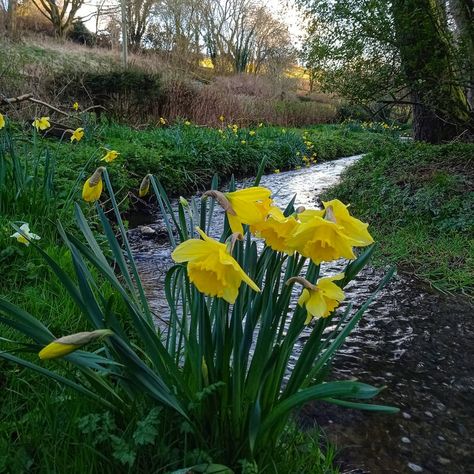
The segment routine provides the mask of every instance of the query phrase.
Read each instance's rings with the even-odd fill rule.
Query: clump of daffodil
[[[49,117],[41,117],[35,119],[32,124],[36,129],[38,131],[42,131],[47,129],[51,126]]]
[[[84,129],[82,128],[77,128],[72,134],[70,138],[71,142],[75,141],[79,142],[84,136]]]
[[[150,182],[151,174],[147,174],[143,179],[140,185],[139,190],[139,197],[143,197],[146,196],[149,192],[150,186]]]
[[[89,332],[82,332],[62,337],[53,341],[43,348],[38,354],[39,358],[43,360],[63,357],[79,349],[83,346],[93,341],[113,334],[112,330],[106,329],[100,329]]]
[[[5,119],[3,115],[3,114],[0,113],[0,129],[4,128],[6,123]]]
[[[105,167],[100,167],[85,181],[82,192],[82,198],[87,202],[94,202],[98,200],[102,192],[103,187],[102,178],[102,174],[105,170]]]
[[[173,260],[178,263],[188,262],[187,267],[187,272],[190,280],[200,292],[206,295],[222,298],[229,303],[233,304],[237,298],[240,285],[243,281],[255,291],[261,291],[258,287],[243,270],[230,253],[232,246],[221,243],[209,237],[199,228],[196,228],[203,240],[191,239],[183,242],[173,251],[172,256]],[[231,237],[235,238],[235,234]]]
[[[294,249],[288,246],[288,242],[299,223],[294,215],[287,217],[285,217],[282,211],[277,207],[272,207],[266,220],[260,223],[250,227],[253,234],[264,239],[267,246],[276,251],[282,252],[291,255],[294,253]]]
[[[76,111],[78,111],[79,107],[79,103],[76,101],[75,103],[74,101],[72,108]]]
[[[269,189],[262,187],[252,187],[228,193],[223,193],[214,190],[205,192],[204,196],[214,197],[226,212],[232,232],[243,234],[243,224],[252,225],[258,224],[265,220],[272,206],[271,193]]]
[[[343,290],[334,282],[344,278],[344,274],[339,274],[332,277],[325,277],[318,280],[317,285],[314,285],[304,278],[300,277],[293,277],[288,280],[286,284],[296,283],[300,283],[304,288],[298,302],[301,307],[305,307],[307,311],[307,317],[304,324],[309,324],[313,318],[326,318],[337,308],[345,296]]]
[[[14,238],[19,242],[27,246],[30,244],[30,240],[40,240],[40,236],[31,232],[30,231],[29,225],[28,223],[24,223],[19,227],[20,232],[16,232],[9,237]]]
[[[112,162],[113,161],[121,154],[115,150],[107,150],[107,152],[103,158],[101,158],[101,161],[105,161],[108,163]]]
[[[326,216],[321,218],[322,211],[305,211],[300,216],[301,223],[296,229],[293,235],[288,242],[289,247],[294,249],[304,256],[311,259],[314,263],[318,265],[322,262],[329,262],[340,258],[355,259],[356,257],[351,247],[360,245],[359,241],[345,233],[343,226],[338,224]]]
[[[348,210],[348,206],[337,199],[334,200],[323,202],[324,208],[332,215],[331,217],[335,223],[341,226],[346,234],[359,242],[356,246],[361,246],[359,247],[367,246],[373,243],[374,241],[368,230],[368,224],[362,222],[358,219],[351,216]]]

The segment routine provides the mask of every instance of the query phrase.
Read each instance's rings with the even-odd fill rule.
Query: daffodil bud
[[[43,360],[57,358],[65,356],[79,349],[86,344],[94,340],[114,334],[110,329],[101,329],[89,332],[82,332],[62,337],[53,341],[42,349],[39,353],[39,358]]]
[[[208,367],[205,360],[204,355],[202,358],[202,362],[201,369],[204,382],[205,387],[206,386],[210,385],[209,384]]]
[[[89,179],[89,185],[92,187],[96,186],[101,180],[102,173],[104,172],[106,168],[101,166],[102,167],[98,167]]]
[[[188,207],[189,206],[189,202],[182,196],[180,196],[179,199],[180,204],[184,207]]]
[[[143,197],[146,196],[149,192],[150,186],[150,182],[151,174],[147,174],[143,179],[140,185],[139,190],[139,197]]]

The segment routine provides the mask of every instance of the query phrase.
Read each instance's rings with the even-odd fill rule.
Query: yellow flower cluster
[[[5,119],[3,115],[3,114],[0,113],[0,129],[4,128],[6,123]]]
[[[323,203],[324,210],[309,209],[286,216],[274,203],[269,189],[262,187],[253,187],[223,194],[217,191],[209,191],[204,195],[215,198],[225,211],[234,236],[241,236],[244,232],[243,225],[248,225],[251,233],[255,236],[264,239],[266,245],[276,251],[291,255],[297,253],[311,260],[316,265],[342,258],[355,259],[353,247],[363,247],[373,243],[373,239],[368,231],[368,225],[350,215],[347,206],[337,199]],[[197,229],[203,240],[192,239],[181,243],[171,255],[177,263],[188,262],[187,270],[190,280],[199,291],[207,295],[220,297],[230,303],[234,303],[243,280],[255,291],[259,291],[255,284],[243,271],[231,255],[229,247],[210,238],[202,230]],[[305,280],[305,288],[299,300],[300,305],[305,306],[308,312],[307,323],[314,317],[328,317],[344,298],[342,290],[334,281],[342,279],[344,275],[338,275],[334,277],[321,278],[315,286]]]

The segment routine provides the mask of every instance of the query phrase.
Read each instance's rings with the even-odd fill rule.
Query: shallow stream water
[[[346,379],[351,377],[386,388],[374,402],[399,406],[400,414],[384,415],[347,409],[322,403],[311,403],[299,411],[298,419],[302,427],[320,426],[341,451],[338,457],[343,473],[409,473],[418,472],[446,474],[474,473],[474,307],[466,300],[433,292],[411,277],[399,273],[381,292],[334,360],[331,379]],[[171,262],[170,254],[162,224],[157,216],[155,222],[129,231],[137,264],[152,308],[158,318],[168,312],[163,293],[164,275]],[[296,192],[296,205],[317,206],[320,193],[337,182],[342,171],[361,157],[355,156],[319,164],[308,168],[264,176],[260,184],[275,191],[277,204],[286,205]],[[345,290],[347,300],[359,307],[378,285],[385,271],[366,268]],[[341,261],[324,266],[323,272],[333,274],[341,270]],[[301,335],[301,346],[309,333]]]

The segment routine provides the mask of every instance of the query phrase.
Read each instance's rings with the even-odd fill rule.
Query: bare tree
[[[129,44],[132,50],[136,51],[140,49],[144,35],[146,31],[151,13],[156,0],[126,0],[127,27]]]
[[[32,0],[34,4],[42,14],[44,16],[52,23],[56,36],[63,38],[72,28],[77,14],[84,3],[84,0],[64,0],[61,2],[57,0]]]

